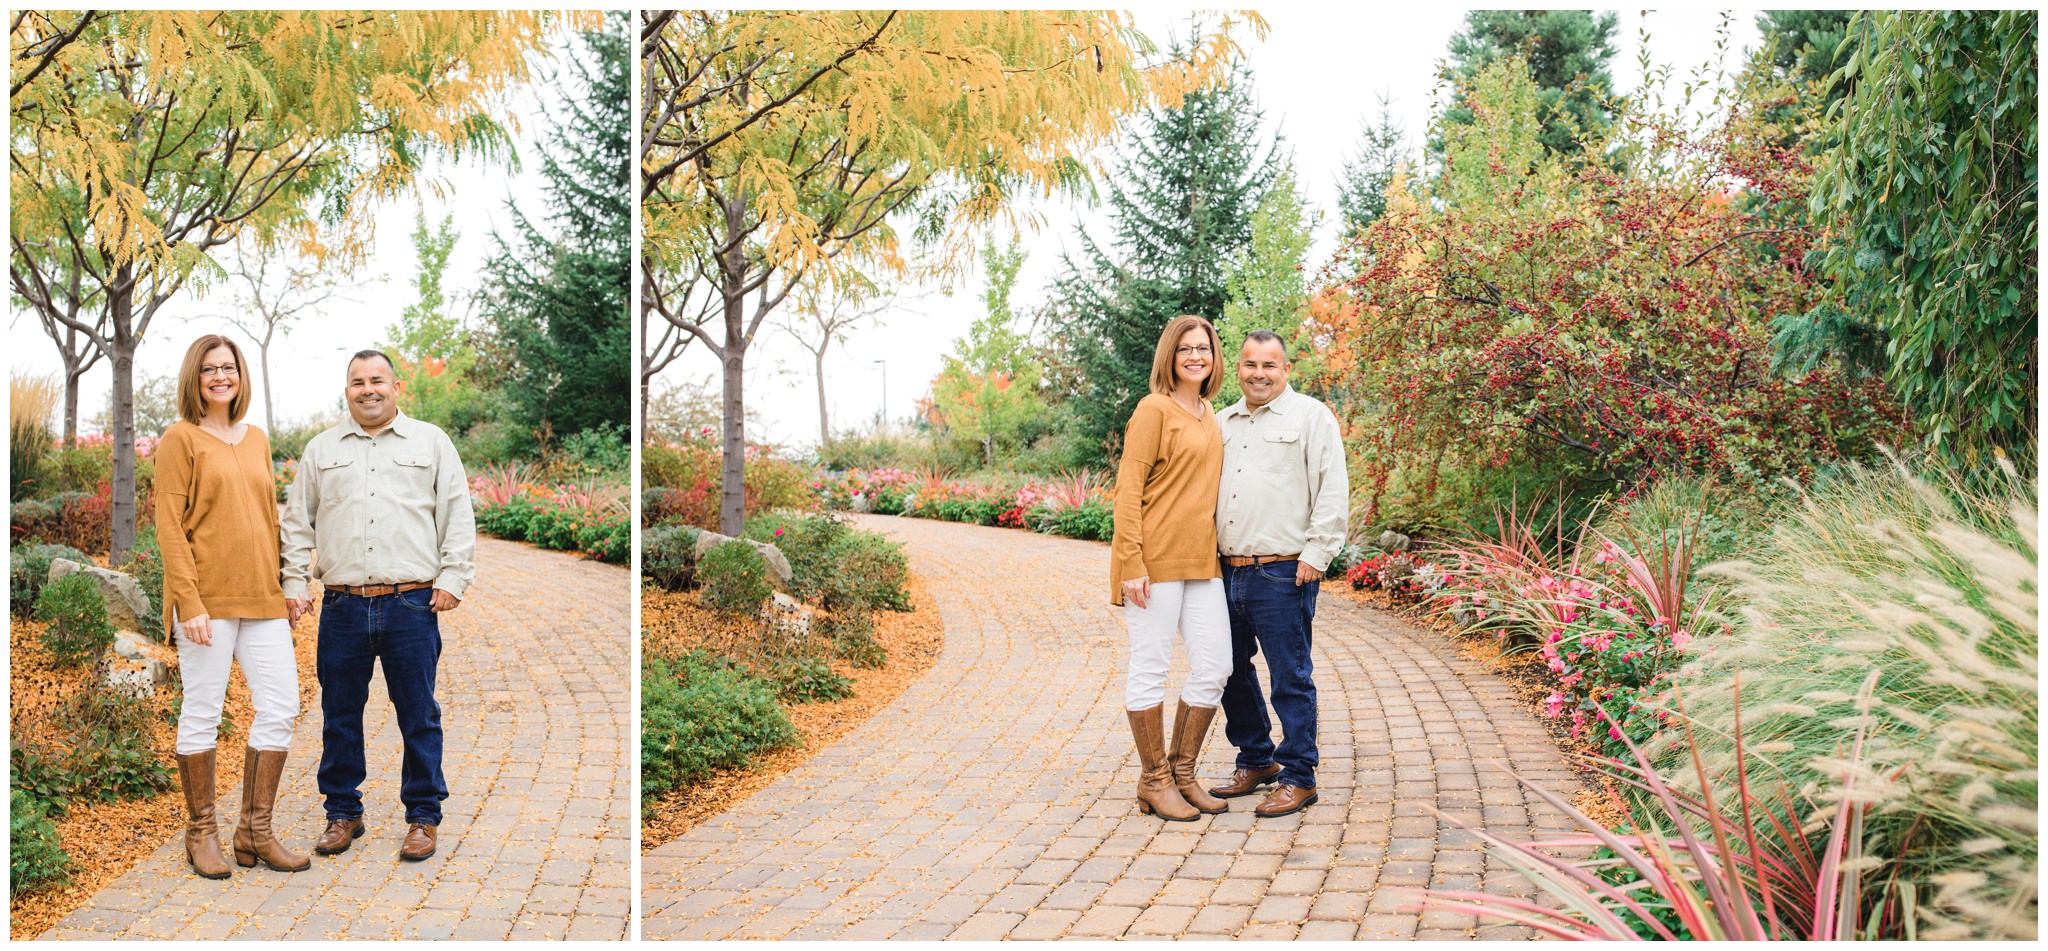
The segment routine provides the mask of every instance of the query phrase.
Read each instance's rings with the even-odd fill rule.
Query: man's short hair
[[[1249,343],[1255,341],[1262,342],[1278,342],[1282,350],[1284,360],[1291,360],[1291,355],[1284,339],[1274,331],[1266,329],[1257,329],[1247,334],[1244,342]]]
[[[350,359],[349,363],[351,367],[355,361],[370,359],[379,359],[386,363],[388,368],[395,378],[395,364],[388,355],[377,349],[365,349],[355,353]]]

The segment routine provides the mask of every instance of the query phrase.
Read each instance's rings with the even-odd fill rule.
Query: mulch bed
[[[184,816],[183,793],[176,786],[152,798],[106,803],[77,800],[68,805],[65,816],[55,820],[61,843],[74,865],[69,881],[10,897],[11,938],[18,940],[32,939],[90,900],[92,895],[122,875],[182,830]],[[51,721],[62,699],[85,692],[92,676],[89,667],[56,667],[40,643],[44,624],[16,616],[10,632],[10,722],[14,744],[50,746],[61,733]],[[216,792],[236,789],[241,780],[246,732],[254,717],[248,687],[237,664],[229,686],[216,770]],[[158,697],[145,701],[147,747],[159,751],[159,760],[174,771],[176,692],[161,689]],[[301,710],[309,710],[318,698],[314,675],[318,598],[313,616],[299,623],[294,639],[300,672]],[[222,836],[232,834],[234,816],[224,816]],[[227,722],[233,722],[236,731],[226,733]]]
[[[1545,716],[1542,710],[1545,697],[1561,686],[1557,677],[1534,651],[1506,652],[1502,641],[1489,632],[1461,632],[1448,618],[1429,615],[1412,602],[1398,601],[1387,593],[1355,590],[1342,581],[1325,582],[1324,592],[1398,616],[1418,626],[1444,635],[1463,657],[1482,664],[1511,687],[1519,704],[1546,729],[1580,779],[1580,787],[1567,797],[1574,807],[1610,829],[1627,825],[1630,812],[1618,798],[1614,782],[1587,764],[1581,757],[1599,754],[1590,736],[1572,737],[1568,718]]]
[[[833,669],[854,681],[852,695],[836,702],[782,703],[799,735],[799,745],[758,755],[745,766],[719,771],[707,778],[674,791],[656,802],[643,820],[641,846],[643,854],[675,838],[767,786],[883,709],[935,664],[943,646],[943,629],[934,601],[914,575],[907,584],[913,610],[906,613],[883,611],[875,614],[875,636],[889,656],[885,667],[868,671],[834,660]],[[720,613],[699,606],[695,592],[669,592],[648,586],[642,592],[643,655],[674,656],[752,636],[754,619]]]

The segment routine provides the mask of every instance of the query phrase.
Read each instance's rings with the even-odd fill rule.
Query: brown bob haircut
[[[1175,365],[1179,340],[1189,330],[1199,328],[1207,335],[1211,349],[1210,371],[1202,382],[1199,396],[1205,400],[1214,396],[1221,388],[1221,375],[1217,370],[1221,357],[1219,336],[1212,323],[1203,317],[1183,314],[1173,319],[1164,330],[1155,350],[1155,356],[1149,383],[1153,394],[1169,394],[1177,381]]]
[[[201,388],[200,370],[208,353],[215,348],[226,347],[233,355],[233,361],[240,372],[236,378],[237,390],[229,405],[230,423],[239,422],[245,415],[251,400],[251,389],[248,383],[249,368],[238,345],[230,338],[217,334],[209,334],[196,339],[187,351],[178,379],[177,402],[180,417],[196,424],[204,417],[206,405]]]

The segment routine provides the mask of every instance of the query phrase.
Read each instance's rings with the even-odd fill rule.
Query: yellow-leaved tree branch
[[[643,247],[642,320],[660,319],[680,332],[663,346],[701,345],[719,359],[724,376],[720,530],[735,535],[744,522],[745,358],[766,316],[802,284],[831,285],[849,265],[907,272],[892,216],[905,215],[917,236],[942,244],[937,268],[958,267],[973,253],[971,229],[1014,214],[1016,195],[1086,194],[1094,150],[1110,141],[1121,117],[1219,81],[1241,50],[1236,36],[1247,29],[1262,38],[1267,25],[1255,12],[1224,16],[1186,56],[1166,59],[1126,13],[1098,11],[644,11],[642,17],[643,82],[640,145]],[[667,354],[642,350],[642,372]]]
[[[200,290],[223,273],[207,253],[247,230],[266,243],[322,219],[331,223],[366,214],[377,201],[414,186],[429,157],[496,157],[508,151],[509,91],[528,79],[528,59],[559,26],[594,23],[596,16],[507,11],[127,11],[15,16],[12,25],[10,264],[14,288],[53,288],[74,268],[103,295],[104,320],[66,313],[48,293],[28,299],[53,324],[88,338],[112,365],[113,557],[123,555],[134,539],[133,359],[158,309],[187,286]]]

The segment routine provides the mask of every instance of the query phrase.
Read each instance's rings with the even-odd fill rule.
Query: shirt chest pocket
[[[347,458],[320,459],[316,476],[318,493],[322,500],[335,501],[352,498],[360,492],[360,467],[354,464],[355,460]]]
[[[1264,433],[1257,445],[1259,467],[1270,472],[1289,472],[1300,468],[1302,456],[1301,433],[1297,431],[1278,430]]]
[[[390,479],[393,491],[401,497],[414,500],[431,500],[434,494],[434,471],[430,457],[413,455],[401,455],[391,458]]]

